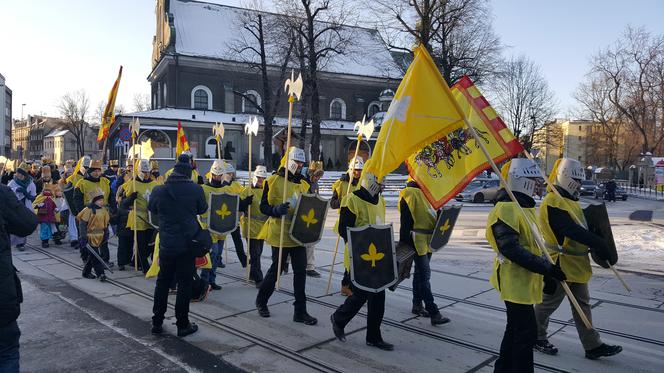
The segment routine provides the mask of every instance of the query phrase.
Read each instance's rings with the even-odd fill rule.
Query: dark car
[[[580,195],[594,195],[597,187],[597,184],[592,180],[584,180],[582,181],[581,182]]]
[[[601,183],[595,188],[595,192],[594,195],[595,199],[599,199],[600,198],[606,200],[607,198],[605,188],[605,183]],[[615,199],[617,200],[621,200],[626,201],[628,197],[626,190],[622,187],[618,185],[616,188],[615,195]]]

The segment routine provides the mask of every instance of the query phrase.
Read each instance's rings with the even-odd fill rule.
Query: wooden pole
[[[484,144],[477,133],[464,116],[464,123],[469,130],[475,141],[482,151],[490,164],[493,170],[499,178],[510,198],[516,205],[528,223],[537,244],[548,260],[553,264],[555,264],[547,249],[544,241],[537,227],[536,222],[531,222],[523,209],[519,204],[515,196],[490,155]],[[588,329],[592,329],[593,327],[591,323],[581,308],[566,282],[562,281],[561,285],[586,327]],[[459,113],[464,113],[460,109],[458,103],[454,100],[452,100]]]
[[[550,181],[546,176],[542,170],[540,169],[541,176],[546,184],[552,191],[558,197],[566,204],[570,203],[560,194],[560,193]],[[622,284],[625,289],[629,292],[631,292],[631,290],[618,271],[612,265],[607,262],[609,267]],[[585,228],[585,225],[578,217],[573,214],[570,214],[577,224]],[[533,162],[535,161],[531,153],[524,149],[523,153],[527,158]]]
[[[133,203],[133,250],[134,254],[135,270],[138,271],[138,256],[137,233],[137,213],[136,209],[137,207],[136,198]],[[136,187],[136,151],[135,147],[136,137],[136,133],[132,131],[132,186],[133,192],[137,192]]]
[[[354,155],[352,159],[353,164],[349,168],[349,183],[345,194],[339,197],[342,199],[349,194],[351,189],[354,176],[354,164],[359,152],[360,146],[362,139],[362,134],[359,134],[357,138],[357,143]],[[331,285],[332,277],[341,237],[337,231],[337,238],[333,255],[333,259],[330,268],[326,290],[326,295],[329,294]]]
[[[291,138],[292,118],[295,96],[291,94],[288,99],[289,105],[289,109],[287,131],[287,135],[285,155],[284,186],[283,190],[282,203],[285,203],[287,197],[288,177],[288,173],[289,153]],[[280,290],[280,280],[282,268],[282,264],[283,242],[285,226],[285,220],[287,215],[281,216],[280,238],[278,262],[276,285],[276,289]]]
[[[251,203],[248,207],[247,216],[247,230],[246,234],[247,250],[246,280],[248,283],[250,276],[250,269],[251,255],[250,240],[251,218]],[[249,143],[248,158],[249,166],[248,164],[249,178],[249,190],[253,197],[252,164],[252,135],[250,131],[248,135],[249,137],[248,141]]]

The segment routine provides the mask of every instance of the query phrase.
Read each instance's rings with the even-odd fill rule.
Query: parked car
[[[582,180],[581,183],[580,194],[581,196],[586,195],[595,195],[595,191],[597,187],[597,185],[595,181],[591,180]]]
[[[607,197],[605,191],[605,183],[600,183],[595,190],[594,196],[596,200],[600,198],[606,201]],[[628,197],[627,193],[625,189],[619,185],[618,185],[615,192],[615,199],[617,200],[621,200],[626,201]]]
[[[496,197],[497,193],[500,188],[500,183],[498,179],[480,178],[476,178],[460,193],[456,197],[456,201],[467,201],[477,203],[481,203],[487,201],[493,201]]]

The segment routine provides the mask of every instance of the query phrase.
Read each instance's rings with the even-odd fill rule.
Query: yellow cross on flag
[[[364,169],[376,175],[379,179],[391,172],[395,169],[413,153],[434,141],[441,136],[463,126],[463,117],[454,104],[450,89],[426,49],[422,46],[417,46],[414,52],[414,58],[400,85],[381,125],[381,129],[374,149],[372,158],[366,163]]]

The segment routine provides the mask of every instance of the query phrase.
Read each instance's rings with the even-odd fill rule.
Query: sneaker
[[[155,335],[159,335],[163,333],[163,329],[162,325],[153,325],[151,329],[151,334]]]
[[[188,327],[182,328],[178,328],[177,335],[177,336],[182,338],[183,337],[190,335],[198,331],[198,326],[194,323],[189,323]]]
[[[209,284],[212,290],[221,290],[222,288],[221,286],[216,284],[217,283],[211,283]]]
[[[446,317],[443,317],[441,313],[439,312],[432,316],[430,320],[432,325],[440,325],[445,324],[450,322],[450,319]]]
[[[303,323],[310,326],[315,325],[317,324],[317,320],[316,318],[311,316],[307,313],[306,312],[301,314],[296,314],[292,317],[294,322]]]
[[[534,346],[534,349],[545,354],[550,355],[555,355],[558,353],[558,349],[552,344],[547,340],[543,340],[537,340]]]
[[[608,345],[604,343],[598,347],[591,350],[587,350],[585,353],[585,357],[592,360],[596,360],[602,357],[607,357],[615,355],[622,351],[622,347],[617,345]]]
[[[258,305],[258,304],[256,305],[259,315],[262,317],[266,318],[270,317],[270,313],[268,308],[267,305]]]
[[[307,276],[315,278],[320,278],[321,276],[321,274],[315,270],[307,270],[306,273]]]
[[[429,314],[421,304],[417,305],[413,305],[411,312],[416,315],[422,317],[430,317],[430,315]]]
[[[351,290],[349,286],[345,285],[341,287],[341,294],[348,297],[353,295],[353,291]]]

